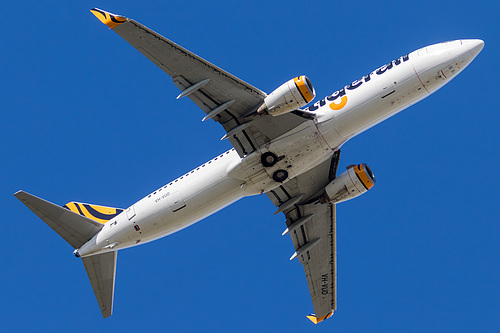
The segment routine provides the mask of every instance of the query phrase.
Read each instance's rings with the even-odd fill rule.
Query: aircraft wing
[[[207,114],[204,120],[212,119],[220,123],[226,131],[224,138],[228,138],[240,156],[249,154],[264,144],[288,131],[302,123],[305,119],[291,113],[282,115],[277,118],[267,115],[256,117],[247,117],[260,106],[267,95],[258,89],[194,54],[144,26],[136,21],[95,8],[90,11],[100,20],[133,46],[172,78],[173,82],[182,91],[178,98],[187,96],[194,102]]]
[[[287,227],[282,235],[289,233],[296,251],[289,260],[297,258],[304,268],[315,314],[307,317],[316,324],[330,317],[337,308],[337,283],[336,238],[336,208],[334,204],[321,204],[314,199],[328,183],[335,178],[340,152],[338,150],[331,159],[324,162],[304,174],[292,179],[275,190],[265,193],[278,208],[276,213],[281,212],[285,213]]]

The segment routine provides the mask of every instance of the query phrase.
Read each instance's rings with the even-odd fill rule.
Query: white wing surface
[[[277,119],[271,116],[247,117],[260,106],[267,94],[196,55],[146,27],[136,21],[95,8],[91,10],[94,15],[124,39],[171,77],[174,83],[181,91],[178,98],[187,96],[201,108],[206,114],[204,120],[212,119],[220,123],[227,132],[226,136],[241,156],[249,154],[264,144],[297,126],[306,119],[293,114],[284,114]]]

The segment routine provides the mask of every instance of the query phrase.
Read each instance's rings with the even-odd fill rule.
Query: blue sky
[[[3,213],[2,271],[3,295],[0,304],[0,321],[4,331],[185,331],[283,331],[388,332],[497,331],[499,327],[500,225],[498,219],[498,122],[498,6],[483,2],[391,1],[273,1],[111,1],[21,1],[0,3],[3,16],[0,132],[2,159],[0,166],[0,203]],[[338,310],[330,320],[314,327],[305,317],[313,310],[301,264],[288,261],[294,249],[289,238],[281,236],[285,218],[272,215],[274,208],[266,196],[247,198],[189,228],[161,240],[119,253],[113,316],[103,321],[81,261],[72,256],[73,249],[11,195],[20,188],[61,205],[74,200],[124,208],[171,180],[231,147],[228,141],[220,142],[224,129],[214,122],[200,122],[204,114],[188,99],[175,100],[179,92],[170,78],[88,12],[93,6],[131,17],[268,93],[297,74],[308,75],[321,98],[387,62],[426,45],[460,38],[482,38],[486,48],[464,72],[434,95],[345,144],[340,167],[366,161],[377,176],[377,185],[364,196],[338,206]]]

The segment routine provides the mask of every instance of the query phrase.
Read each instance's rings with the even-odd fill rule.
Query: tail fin
[[[31,210],[75,249],[79,248],[101,230],[103,224],[99,223],[94,220],[59,206],[30,194],[23,191],[19,191],[13,195],[17,198]]]
[[[79,214],[102,224],[106,224],[105,223],[121,213],[123,209],[109,207],[90,204],[81,203],[75,202],[70,202],[63,206],[63,207],[75,213]]]

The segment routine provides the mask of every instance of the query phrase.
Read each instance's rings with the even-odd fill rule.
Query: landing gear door
[[[126,212],[126,213],[128,220],[130,220],[136,215],[134,205],[133,205],[127,209]]]

